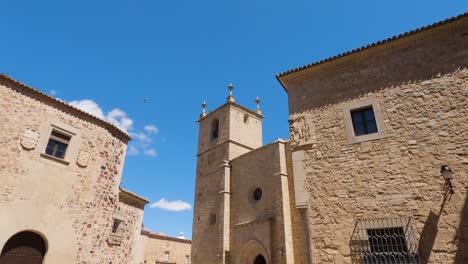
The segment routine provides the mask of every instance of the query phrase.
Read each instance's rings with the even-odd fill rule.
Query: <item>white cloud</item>
[[[69,102],[69,104],[81,110],[86,112],[99,118],[104,119],[104,116],[103,111],[99,106],[99,105],[92,100],[86,99],[82,100],[77,100]]]
[[[148,156],[155,157],[157,156],[157,153],[155,149],[146,149],[145,151],[144,149],[144,154]]]
[[[107,115],[106,121],[107,120],[121,129],[126,132],[132,128],[133,124],[133,120],[129,118],[125,112],[121,110],[116,108],[116,109],[111,110]]]
[[[160,131],[159,130],[155,125],[146,125],[144,128],[148,133],[152,134],[156,134]]]
[[[142,143],[145,145],[149,145],[147,144],[151,143],[151,140],[148,135],[145,134],[140,132],[134,133],[135,132],[129,134],[134,138],[137,139]]]
[[[164,198],[163,198],[158,201],[150,205],[150,208],[159,208],[164,210],[173,211],[180,211],[191,210],[192,208],[192,206],[190,204],[180,200],[174,201],[168,201]]]
[[[132,145],[130,145],[127,150],[127,155],[132,156],[138,155],[139,154],[139,150],[135,147]]]
[[[128,155],[133,156],[142,153],[148,156],[155,157],[157,156],[157,152],[154,148],[150,148],[152,141],[151,135],[157,134],[159,130],[155,125],[148,125],[144,126],[144,129],[147,133],[140,132],[133,129],[133,120],[128,116],[126,112],[116,107],[106,114],[98,104],[92,100],[88,99],[76,100],[69,102],[69,104],[79,109],[113,124],[125,132],[131,135],[135,140],[130,143],[127,152]]]

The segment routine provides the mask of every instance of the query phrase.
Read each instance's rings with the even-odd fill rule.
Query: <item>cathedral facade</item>
[[[468,263],[468,133],[468,15],[465,14],[277,75],[278,80],[288,94],[290,138],[263,145],[261,134],[261,111],[247,109],[235,103],[233,96],[229,95],[227,103],[206,115],[204,110],[199,121],[200,126],[197,162],[192,254],[194,264],[229,263],[235,264],[300,263]]]

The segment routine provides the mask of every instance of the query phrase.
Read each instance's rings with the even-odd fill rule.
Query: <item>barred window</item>
[[[169,251],[165,251],[163,257],[163,262],[169,262],[169,256],[170,252]]]
[[[420,262],[417,248],[417,244],[413,237],[414,236],[411,224],[410,218],[390,218],[386,219],[381,219],[363,220],[357,222],[355,231],[353,235],[353,256],[357,263],[372,264],[397,264],[401,263],[410,264],[419,264]]]

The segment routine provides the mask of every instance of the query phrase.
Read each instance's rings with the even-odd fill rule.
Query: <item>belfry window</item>
[[[211,139],[215,139],[218,138],[219,134],[219,121],[218,119],[214,119],[212,122],[211,129]]]

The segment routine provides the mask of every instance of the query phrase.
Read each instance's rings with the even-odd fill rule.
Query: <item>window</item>
[[[414,234],[411,223],[410,218],[385,218],[383,219],[375,219],[358,221],[353,236],[354,254],[353,258],[362,260],[359,263],[370,264],[377,264],[381,263],[392,264],[402,263],[409,264],[420,264],[418,252],[418,243],[414,238]]]
[[[258,188],[256,189],[255,190],[253,195],[254,199],[254,200],[259,201],[261,199],[262,195],[262,189]]]
[[[53,130],[49,138],[49,140],[47,144],[45,153],[48,155],[58,158],[63,159],[65,158],[65,154],[71,138],[70,136],[60,133],[54,130]]]
[[[210,213],[209,223],[212,225],[216,224],[217,218],[216,214],[212,213],[211,215]]]
[[[186,255],[185,258],[184,264],[189,264],[189,257],[190,259],[189,255]]]
[[[112,233],[114,234],[118,234],[120,232],[120,228],[119,228],[122,222],[122,220],[116,219],[114,217],[114,219],[112,227]]]
[[[165,251],[163,257],[163,262],[169,262],[169,256],[170,252],[169,251]]]
[[[218,119],[214,119],[212,123],[211,130],[211,139],[215,139],[218,138],[219,134],[219,121]]]
[[[344,122],[347,141],[350,144],[386,138],[387,134],[385,128],[383,115],[381,111],[379,100],[376,98],[370,98],[358,101],[353,101],[343,104]]]
[[[377,129],[377,125],[375,119],[374,112],[372,106],[365,108],[351,111],[352,123],[353,123],[354,133],[357,136],[365,135],[374,133],[378,132]]]

